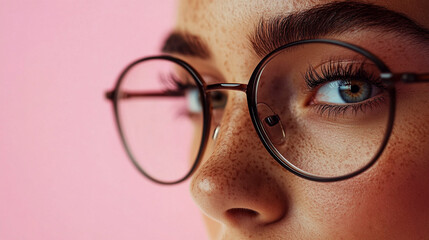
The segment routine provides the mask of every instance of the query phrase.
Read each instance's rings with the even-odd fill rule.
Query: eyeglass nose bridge
[[[285,132],[281,120],[277,114],[273,112],[273,111],[267,104],[263,103],[258,103],[258,111],[262,118],[264,127],[267,131],[267,133],[270,137],[271,141],[276,144],[280,144],[284,142],[285,136]],[[211,92],[209,91],[230,90],[241,91],[247,93],[247,89],[248,85],[246,84],[232,83],[219,83],[217,84],[213,84],[206,86],[206,91]],[[216,139],[219,129],[219,125],[215,130],[213,137]]]
[[[227,90],[241,91],[247,93],[247,89],[248,85],[247,84],[231,83],[219,83],[217,84],[213,84],[205,86],[205,91],[208,92],[216,91]],[[214,130],[212,137],[212,139],[216,141],[220,129],[220,125],[218,125]]]
[[[220,83],[216,84],[206,85],[206,91],[211,92],[209,91],[227,90],[233,90],[238,91],[247,92],[247,88],[248,86],[247,84],[231,83]]]

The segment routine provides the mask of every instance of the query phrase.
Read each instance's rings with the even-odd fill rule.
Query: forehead
[[[181,0],[179,6],[176,30],[190,33],[199,37],[206,43],[209,49],[213,54],[211,59],[221,71],[230,74],[234,72],[233,76],[249,76],[249,69],[251,69],[257,64],[260,59],[254,57],[254,53],[251,49],[251,43],[248,38],[255,30],[261,18],[269,18],[275,16],[281,15],[285,16],[291,13],[310,8],[316,5],[333,2],[328,0],[314,0],[310,1],[294,0],[236,0],[232,1],[226,0]],[[404,2],[392,0],[388,1],[380,0],[373,0],[372,3],[383,6],[395,11],[402,12],[421,23],[429,22],[423,17],[423,21],[419,18],[426,15],[427,10],[420,10],[427,6],[429,1],[423,0],[415,0]],[[241,79],[233,79],[238,82]]]
[[[244,23],[249,24],[258,20],[262,16],[268,17],[273,15],[284,14],[309,8],[316,5],[334,2],[331,0],[232,0],[180,0],[178,12],[179,14],[178,25],[183,26],[190,24],[196,27],[218,26],[224,24],[231,25]],[[349,2],[358,2],[369,3],[385,7],[398,12],[402,12],[421,23],[427,27],[429,23],[428,9],[429,7],[429,1],[425,0],[410,0],[406,1],[396,0],[357,0]]]
[[[217,0],[181,0],[179,6],[176,30],[185,31],[198,36],[208,45],[209,49],[213,53],[211,61],[217,66],[220,71],[235,77],[237,72],[242,76],[249,76],[249,70],[257,64],[257,60],[254,60],[250,50],[251,46],[248,37],[255,28],[260,17],[273,15],[287,12],[300,6],[304,7],[306,1],[270,1],[268,5],[266,1],[260,1],[238,0],[231,1]],[[229,79],[238,83],[239,79]]]

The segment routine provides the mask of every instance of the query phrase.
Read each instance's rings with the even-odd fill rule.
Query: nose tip
[[[282,195],[278,186],[273,182],[271,178],[263,176],[265,172],[262,168],[261,171],[253,171],[248,167],[242,172],[233,171],[220,168],[215,169],[211,166],[206,166],[192,180],[191,188],[192,196],[206,215],[224,224],[241,228],[251,229],[258,226],[271,224],[278,221],[284,217],[287,211],[287,202],[286,197]],[[210,170],[210,175],[205,174]]]

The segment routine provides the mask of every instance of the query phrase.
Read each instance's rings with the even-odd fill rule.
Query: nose
[[[284,178],[279,178],[278,174],[284,174],[281,168],[271,157],[263,146],[253,127],[244,97],[231,94],[229,98],[229,103],[226,109],[220,125],[220,129],[211,155],[204,158],[191,181],[191,193],[195,201],[206,215],[223,224],[248,229],[277,222],[286,215],[288,208],[288,196],[283,187],[284,183]]]

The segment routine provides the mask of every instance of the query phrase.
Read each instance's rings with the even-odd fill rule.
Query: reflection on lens
[[[134,163],[148,176],[160,182],[169,183],[179,181],[188,174],[197,156],[202,135],[203,122],[201,100],[194,80],[188,71],[175,62],[163,59],[153,59],[140,62],[129,69],[123,77],[120,84],[117,102],[117,110],[120,129],[129,154]]]
[[[355,172],[367,166],[379,152],[385,138],[388,129],[390,106],[390,97],[379,76],[381,72],[376,64],[369,59],[359,53],[340,46],[324,43],[308,43],[287,48],[267,60],[261,71],[257,85],[257,94],[256,99],[258,115],[264,135],[273,150],[280,160],[298,172],[308,176],[327,178],[341,177]],[[270,116],[276,116],[276,121],[266,125],[267,120],[274,119]]]

